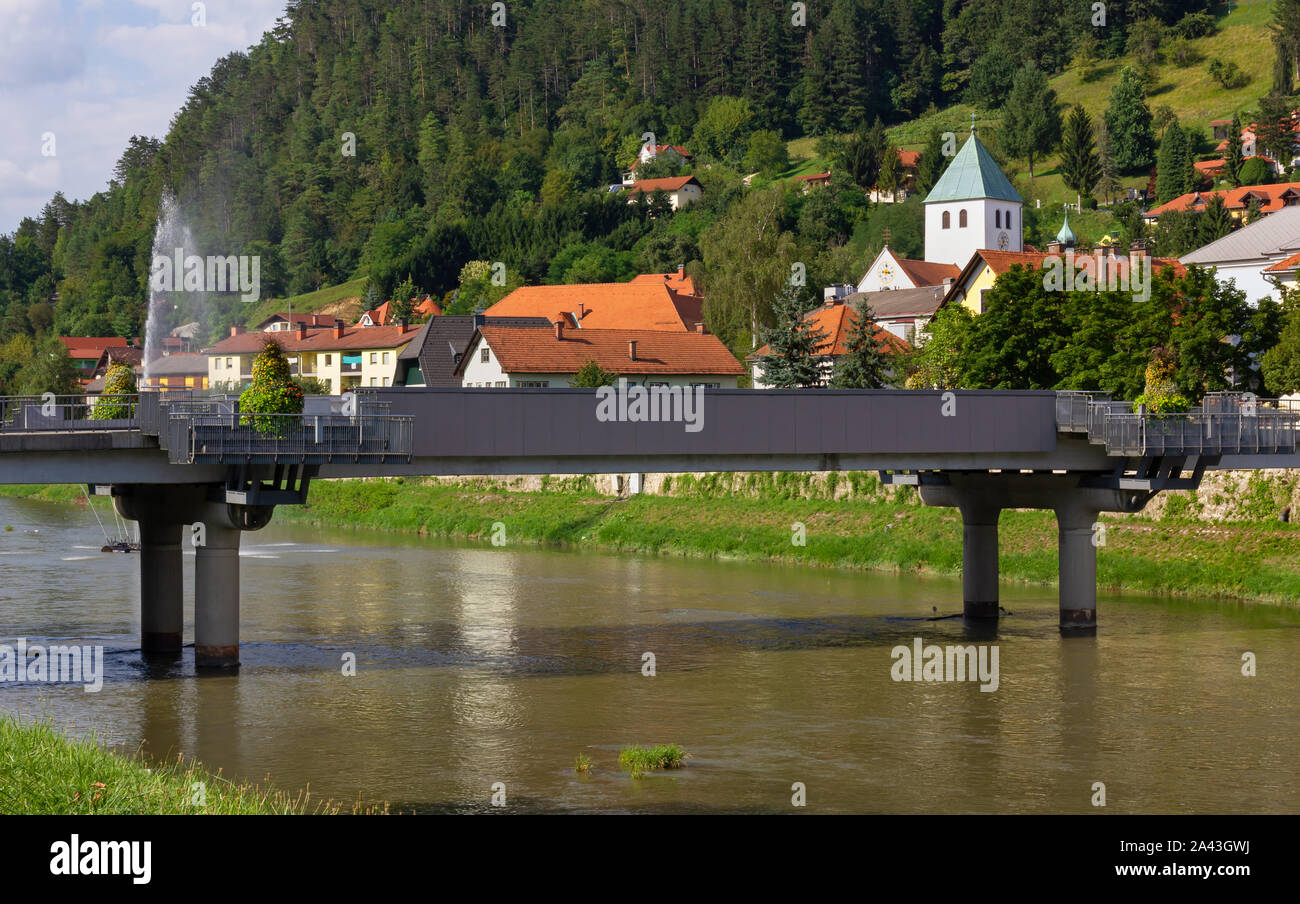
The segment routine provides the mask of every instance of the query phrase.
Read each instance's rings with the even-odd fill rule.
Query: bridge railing
[[[1107,402],[1111,398],[1110,393],[1087,391],[1058,391],[1056,398],[1056,418],[1058,432],[1089,432],[1092,407],[1095,403]]]
[[[169,416],[160,444],[165,445],[172,463],[222,463],[233,460],[257,463],[410,462],[413,446],[413,417],[381,414],[342,415],[324,414],[289,415],[233,413],[229,414],[176,414]]]
[[[61,395],[0,396],[0,430],[8,432],[55,431],[73,431],[131,429],[137,426],[136,418],[139,401],[139,394]]]
[[[1108,413],[1105,417],[1105,443],[1108,454],[1134,456],[1180,454],[1274,454],[1294,452],[1300,433],[1300,414],[1278,410],[1256,410],[1255,414],[1198,411],[1186,414],[1165,414],[1161,415]]]

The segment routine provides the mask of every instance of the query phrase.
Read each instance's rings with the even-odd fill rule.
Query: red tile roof
[[[689,183],[693,183],[702,189],[701,185],[693,176],[685,175],[672,177],[640,180],[628,188],[629,192],[635,193],[639,192],[650,193],[657,190],[662,190],[666,192],[671,192],[679,190]]]
[[[1178,210],[1188,210],[1203,211],[1207,201],[1216,195],[1223,198],[1224,206],[1230,210],[1237,209],[1244,209],[1249,206],[1250,196],[1258,196],[1261,201],[1261,212],[1271,213],[1281,209],[1286,205],[1284,197],[1289,191],[1294,199],[1300,200],[1300,181],[1276,184],[1244,186],[1232,189],[1207,192],[1194,192],[1183,195],[1146,212],[1143,216],[1150,218],[1157,217],[1166,212]]]
[[[942,285],[945,278],[957,278],[960,274],[961,268],[952,264],[900,258],[895,258],[900,267],[916,287]]]
[[[839,302],[826,304],[808,313],[804,318],[814,332],[820,331],[825,337],[814,350],[817,355],[841,356],[848,353],[849,335],[859,316],[855,305]],[[883,343],[885,354],[898,354],[908,351],[911,347],[908,343],[883,327],[878,327],[875,334],[877,341]],[[770,348],[766,344],[752,354],[751,358],[770,354]]]
[[[283,321],[295,325],[301,323],[311,327],[324,327],[333,325],[335,318],[331,315],[326,315],[311,313],[298,313],[278,312],[271,315],[256,325],[256,329],[262,330],[274,321]]]
[[[680,295],[698,295],[692,279],[680,269],[676,272],[660,274],[641,274],[634,277],[630,282],[634,284],[661,284],[665,285],[674,292]]]
[[[63,343],[67,349],[70,357],[78,359],[98,359],[106,348],[113,347],[125,347],[129,344],[127,339],[122,337],[59,337],[59,341]]]
[[[563,329],[563,339],[557,339],[554,327],[494,326],[489,319],[478,331],[490,347],[506,373],[576,373],[586,362],[594,360],[606,371],[622,374],[677,375],[741,375],[745,369],[717,337],[711,334],[692,332],[675,333],[657,330],[583,329]],[[629,356],[629,341],[636,341],[636,360]],[[458,367],[461,373],[472,356],[467,354]]]
[[[423,300],[414,305],[413,312],[416,317],[438,316],[442,313],[440,309],[430,296],[426,296]],[[368,313],[373,323],[378,326],[389,325],[389,318],[392,301],[386,301],[373,310],[363,312],[363,316]],[[332,325],[334,318],[330,318],[326,325]]]
[[[343,329],[341,337],[335,337],[334,329],[308,329],[304,338],[298,338],[297,330],[274,332],[246,332],[226,338],[204,350],[204,354],[217,355],[249,354],[258,352],[268,340],[276,342],[287,353],[323,351],[400,348],[412,340],[419,330],[418,326],[407,326],[404,332],[400,325],[368,327],[349,326]]]
[[[1264,272],[1283,273],[1288,273],[1295,270],[1300,267],[1300,252],[1266,268]]]
[[[552,322],[562,314],[576,315],[582,304],[581,328],[586,329],[616,329],[659,330],[681,332],[693,330],[702,319],[702,298],[697,295],[685,295],[675,292],[662,281],[639,281],[624,283],[551,285],[520,287],[485,311],[488,317],[512,316],[545,317]]]
[[[898,152],[899,160],[904,168],[914,168],[918,167],[921,154],[917,151],[900,150]]]
[[[829,182],[832,174],[829,172],[804,175],[795,177],[793,181],[818,182]]]
[[[1040,269],[1051,253],[1039,252],[1012,252],[980,250],[975,253],[982,258],[995,275],[1001,275],[1009,271],[1014,266],[1019,265],[1028,269]],[[1176,276],[1180,276],[1186,274],[1186,268],[1175,258],[1152,258],[1152,265],[1154,270],[1162,269],[1167,266],[1172,267]],[[1075,260],[1091,255],[1080,253]]]

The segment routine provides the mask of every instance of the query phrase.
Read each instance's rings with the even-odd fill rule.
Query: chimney
[[[1136,258],[1140,259],[1146,257],[1147,253],[1146,243],[1140,239],[1131,243],[1130,248],[1130,257]]]
[[[628,341],[628,345],[629,361],[637,361],[636,353],[637,340],[633,339]]]
[[[408,319],[404,317],[399,319],[398,323],[399,329],[399,335],[402,335],[406,333],[408,329]]]
[[[240,326],[230,326],[230,336],[232,337],[240,335],[245,332],[244,328]]]
[[[578,319],[580,320],[585,317],[585,302],[578,302]]]
[[[704,322],[703,321],[696,323],[696,332],[699,334],[708,334],[708,330]]]
[[[343,337],[345,328],[343,320],[336,318],[334,322],[333,333],[334,338],[339,339]]]
[[[944,277],[942,283],[944,287],[951,287],[955,282],[955,277]]]
[[[685,275],[685,269],[684,264],[679,264],[677,271],[677,277],[679,280],[684,279]]]
[[[562,317],[554,322],[555,334],[556,341],[563,341],[564,337],[564,322]]]
[[[1063,243],[1055,239],[1047,243],[1047,250],[1049,254],[1058,255],[1063,253],[1064,247]]]
[[[307,329],[305,322],[301,322],[296,325],[295,331],[297,340],[302,340],[306,339]]]

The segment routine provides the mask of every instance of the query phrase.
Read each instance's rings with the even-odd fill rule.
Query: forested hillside
[[[472,309],[521,282],[615,280],[689,264],[709,294],[709,323],[738,351],[747,346],[794,260],[806,263],[809,287],[858,276],[867,246],[878,246],[887,227],[903,254],[921,253],[915,201],[872,209],[860,190],[877,176],[876,159],[854,162],[855,152],[883,140],[869,125],[906,122],[960,100],[988,112],[1005,105],[1021,65],[1031,62],[1049,75],[1069,66],[1082,40],[1097,60],[1125,54],[1135,23],[1174,25],[1196,10],[1222,11],[1208,0],[1118,0],[1106,4],[1106,27],[1092,28],[1092,0],[811,0],[805,6],[770,0],[544,0],[493,4],[463,0],[290,0],[279,26],[248,52],[225,56],[195,87],[164,138],[133,138],[105,191],[79,204],[59,196],[0,242],[0,342],[0,389],[13,391],[22,354],[51,334],[140,335],[159,194],[171,189],[181,202],[199,254],[260,254],[263,296],[295,294],[368,275],[372,298],[390,294],[404,279],[440,297],[460,287],[457,310]],[[607,189],[632,162],[645,134],[690,148],[705,200],[673,215],[657,197],[633,206]],[[774,178],[789,169],[786,141],[846,133],[851,137],[818,145],[840,163],[831,190],[799,195]],[[210,337],[248,310],[232,294],[211,300],[206,327]],[[471,261],[504,261],[509,284],[499,287],[462,270]]]

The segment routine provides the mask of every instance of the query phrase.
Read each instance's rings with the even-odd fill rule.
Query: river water
[[[416,812],[491,812],[494,783],[504,783],[507,812],[792,812],[799,782],[808,812],[1091,812],[1099,781],[1110,812],[1300,812],[1300,611],[1283,607],[1102,595],[1096,638],[1059,636],[1054,588],[1003,586],[1004,617],[995,635],[970,633],[959,619],[931,620],[960,610],[960,582],[799,567],[473,545],[274,524],[244,538],[241,668],[237,675],[195,676],[190,648],[179,665],[145,666],[138,653],[138,558],[98,552],[104,536],[85,507],[0,498],[0,642],[104,644],[106,680],[98,694],[68,685],[0,683],[0,710],[51,719],[60,726],[159,755],[196,756],[212,770],[351,803],[359,799]],[[998,687],[990,693],[971,681],[894,681],[892,650],[922,643],[997,645]],[[690,753],[685,768],[634,779],[616,766],[623,745],[677,743]],[[192,553],[186,556],[186,639],[192,641]],[[1245,651],[1256,656],[1256,676],[1241,675]],[[593,761],[590,775],[572,768],[579,752]],[[343,675],[344,654],[356,655],[356,676]],[[654,654],[654,676],[644,675],[646,653]]]

